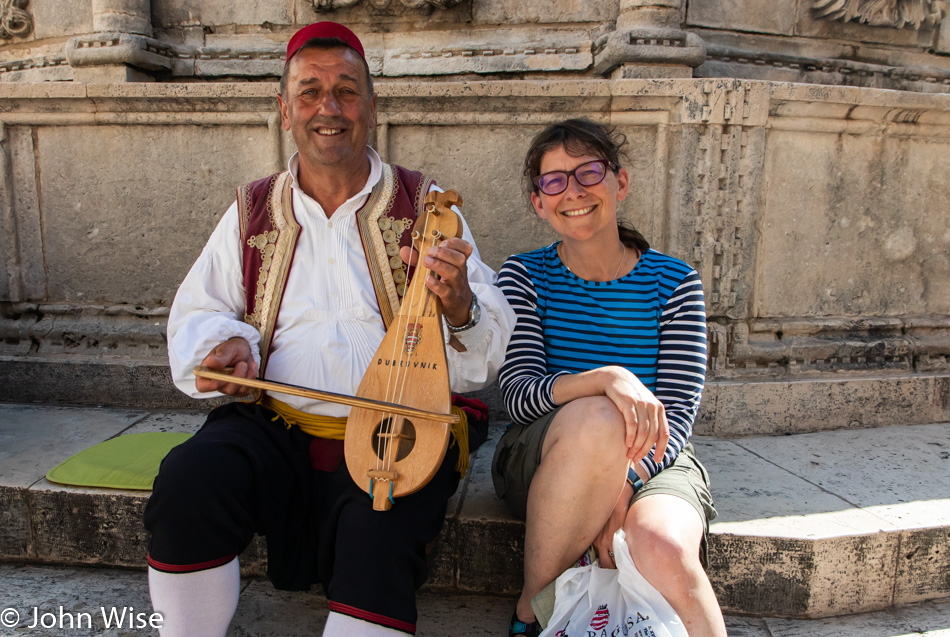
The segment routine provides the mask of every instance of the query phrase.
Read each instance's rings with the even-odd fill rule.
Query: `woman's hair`
[[[533,179],[539,175],[543,156],[548,152],[563,146],[568,154],[574,156],[590,155],[608,161],[612,171],[617,174],[621,165],[621,159],[627,159],[623,147],[626,142],[626,136],[612,128],[594,122],[586,118],[565,120],[547,127],[533,139],[525,158],[523,173],[527,193],[538,193]],[[641,254],[649,249],[649,243],[637,230],[618,221],[618,227],[621,241],[626,245],[639,250]]]

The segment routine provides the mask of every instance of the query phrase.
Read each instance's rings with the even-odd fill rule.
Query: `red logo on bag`
[[[591,629],[600,630],[606,627],[609,621],[609,611],[606,604],[599,606],[590,623]]]

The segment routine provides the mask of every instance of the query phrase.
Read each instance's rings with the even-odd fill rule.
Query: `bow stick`
[[[194,371],[195,376],[263,390],[358,407],[374,411],[378,411],[454,424],[460,421],[460,416],[423,410],[388,402],[329,392],[279,382],[236,377],[229,373],[234,368],[226,368],[222,370],[213,370],[204,366],[195,366]]]

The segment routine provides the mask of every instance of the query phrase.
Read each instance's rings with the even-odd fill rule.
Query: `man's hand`
[[[439,246],[429,248],[422,261],[422,266],[429,269],[434,276],[429,276],[425,282],[427,287],[441,299],[443,314],[449,325],[461,326],[468,322],[473,295],[469,283],[467,273],[467,261],[473,250],[471,244],[459,238],[451,238],[442,242]],[[418,258],[417,251],[405,245],[400,251],[401,258],[408,264],[415,265]]]
[[[235,337],[218,345],[202,360],[201,365],[217,371],[221,370],[227,367],[234,367],[233,375],[238,377],[252,379],[257,378],[258,372],[258,365],[253,358],[250,345],[243,338]],[[238,397],[250,395],[254,390],[248,387],[232,383],[203,378],[196,378],[196,387],[199,392],[217,391],[229,395]]]

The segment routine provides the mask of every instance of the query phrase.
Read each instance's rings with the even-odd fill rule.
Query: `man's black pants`
[[[443,523],[448,499],[455,493],[459,482],[457,445],[451,445],[437,474],[419,492],[397,499],[390,511],[373,511],[371,498],[352,481],[344,461],[335,471],[312,470],[309,450],[314,438],[284,423],[275,413],[256,404],[231,403],[213,410],[201,430],[164,459],[145,513],[145,526],[151,533],[148,564],[159,570],[176,573],[194,572],[227,563],[246,548],[255,533],[267,537],[268,575],[277,589],[306,590],[317,581],[322,584],[332,610],[414,634],[416,619],[415,593],[427,576],[426,545],[436,538]]]

